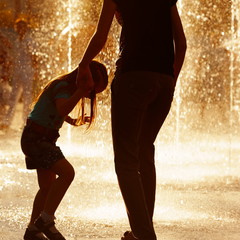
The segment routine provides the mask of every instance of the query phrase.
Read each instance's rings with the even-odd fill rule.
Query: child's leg
[[[36,195],[34,200],[32,213],[30,223],[30,225],[34,223],[34,222],[38,217],[42,211],[43,211],[48,194],[53,182],[56,180],[56,175],[53,171],[45,169],[37,169],[38,182],[39,186],[39,190]]]
[[[61,201],[74,178],[75,173],[73,168],[71,164],[65,159],[61,159],[55,163],[51,169],[58,177],[52,184],[46,200],[44,208],[44,212],[50,215],[54,216],[54,214]]]
[[[25,240],[35,239],[44,240],[48,240],[34,224],[35,220],[39,217],[40,213],[43,211],[46,200],[50,189],[52,184],[56,179],[56,174],[50,170],[42,169],[37,169],[38,182],[39,186],[39,190],[36,195],[34,200],[31,218],[28,227],[25,232],[24,237]]]
[[[74,170],[71,164],[65,159],[60,159],[62,160],[57,161],[50,170],[54,172],[54,173],[58,175],[58,177],[52,184],[48,193],[43,210],[43,211],[40,216],[35,222],[35,226],[47,236],[49,240],[66,240],[62,235],[55,227],[54,216],[55,212],[66,192],[72,181],[74,177]]]

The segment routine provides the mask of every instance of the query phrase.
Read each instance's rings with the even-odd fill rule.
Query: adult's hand
[[[90,65],[83,66],[82,67],[81,62],[78,67],[78,72],[76,82],[77,80],[77,85],[79,89],[83,94],[83,96],[88,96],[94,88],[94,83],[91,72],[89,66]]]

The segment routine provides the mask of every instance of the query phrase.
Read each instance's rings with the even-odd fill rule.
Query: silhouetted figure
[[[4,34],[0,33],[0,113],[1,119],[5,117],[6,112],[11,90],[11,88],[10,83],[9,85],[11,75],[10,70],[11,60],[9,51],[11,48],[11,44],[7,37]]]
[[[103,6],[96,31],[92,38],[80,63],[78,79],[91,79],[89,64],[94,57],[100,52],[104,45],[115,13],[122,26],[120,45],[120,55],[117,61],[117,67],[112,85],[112,104],[111,108],[112,118],[112,130],[115,166],[119,184],[127,210],[131,229],[124,234],[122,240],[132,239],[147,240],[155,240],[156,236],[152,221],[154,208],[156,181],[154,158],[154,142],[161,127],[169,112],[174,92],[175,85],[184,60],[186,48],[186,41],[176,4],[177,0],[153,0],[149,2],[138,0],[104,0]]]
[[[39,188],[34,201],[30,223],[24,235],[24,240],[63,240],[65,239],[59,231],[55,227],[54,214],[72,181],[74,177],[74,170],[72,166],[66,159],[58,146],[56,146],[56,142],[59,136],[59,130],[62,126],[64,120],[74,126],[79,126],[89,122],[89,127],[94,120],[96,108],[96,94],[102,92],[106,87],[108,83],[108,78],[107,71],[104,65],[95,61],[91,61],[91,72],[93,76],[93,83],[85,80],[76,82],[77,72],[77,68],[71,72],[55,79],[47,84],[37,99],[34,107],[28,117],[27,122],[22,134],[21,143],[22,150],[25,155],[26,165],[27,169],[36,169],[37,173]],[[84,111],[84,98],[91,98],[91,110],[90,117],[86,117]],[[78,103],[81,111],[78,111],[78,115],[77,119],[73,119],[68,115]]]
[[[28,24],[26,20],[22,18],[16,19],[15,25],[16,37],[13,46],[13,51],[14,55],[12,59],[13,59],[12,65],[13,75],[11,81],[11,85],[12,89],[8,104],[9,108],[4,119],[2,123],[2,127],[6,128],[10,127],[15,113],[17,103],[22,99],[23,103],[23,114],[22,118],[24,122],[30,109],[30,104],[32,103],[33,93],[34,69],[34,57],[33,53],[34,51],[33,42],[31,38]]]

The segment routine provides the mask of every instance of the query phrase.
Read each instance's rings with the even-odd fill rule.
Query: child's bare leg
[[[45,203],[50,189],[52,184],[56,179],[56,174],[50,170],[42,169],[37,169],[38,182],[39,186],[39,190],[36,195],[34,200],[32,212],[30,221],[28,227],[25,232],[24,237],[24,239],[31,239],[48,240],[34,224],[35,220],[37,219],[44,208]]]
[[[51,240],[66,240],[60,232],[55,228],[54,215],[56,210],[64,196],[73,179],[75,174],[72,166],[66,159],[62,159],[58,161],[57,161],[51,169],[58,177],[52,184],[48,193],[43,210],[43,211],[40,216],[35,222],[35,226],[40,230]]]
[[[71,164],[65,159],[60,159],[62,160],[57,161],[51,169],[58,177],[52,184],[46,200],[44,208],[44,212],[50,215],[54,216],[54,214],[56,210],[64,196],[67,190],[74,178],[75,173],[73,168]]]
[[[37,169],[38,182],[39,186],[39,190],[36,195],[33,204],[33,208],[31,217],[29,225],[34,224],[34,222],[39,216],[42,211],[43,211],[48,194],[52,184],[56,179],[56,175],[53,171],[45,169]]]

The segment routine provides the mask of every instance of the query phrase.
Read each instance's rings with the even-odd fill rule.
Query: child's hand
[[[86,124],[84,123],[89,123],[90,121],[90,116],[84,116],[83,122],[80,122],[80,124],[78,123],[79,121],[79,119],[74,119],[68,115],[65,119],[65,121],[71,125],[76,126],[80,126]]]
[[[94,88],[94,83],[91,72],[89,66],[83,67],[82,68],[81,63],[78,68],[77,83],[78,88],[80,89],[84,97],[85,96],[89,96],[89,95]]]
[[[90,120],[90,116],[84,116],[84,122],[88,122],[89,124]]]

